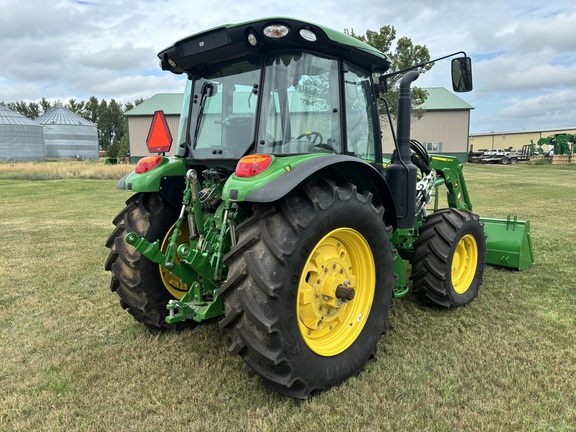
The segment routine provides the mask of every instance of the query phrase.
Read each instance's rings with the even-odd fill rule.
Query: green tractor
[[[116,227],[106,242],[111,251],[105,267],[111,272],[111,289],[119,295],[121,305],[140,323],[155,329],[184,328],[215,317],[231,334],[230,352],[239,355],[268,388],[299,399],[336,385],[361,369],[374,354],[393,300],[412,291],[420,301],[447,309],[466,305],[477,296],[486,263],[522,270],[534,263],[528,220],[479,218],[472,210],[460,162],[454,157],[427,154],[423,146],[410,138],[411,103],[409,86],[420,75],[416,67],[386,75],[390,62],[385,54],[351,37],[325,27],[294,19],[270,18],[216,28],[187,37],[159,53],[162,69],[188,76],[174,157],[165,157],[173,141],[162,112],[155,113],[147,141],[152,156],[141,159],[133,172],[121,179],[116,188],[134,193],[114,221]],[[378,99],[386,89],[386,76],[402,73],[398,106],[396,150],[391,160],[383,159]],[[469,91],[472,87],[470,59],[461,53],[451,62],[454,91]],[[439,188],[445,189],[449,208],[438,209]]]

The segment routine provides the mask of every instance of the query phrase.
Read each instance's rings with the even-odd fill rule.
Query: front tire
[[[446,308],[460,307],[469,303],[478,295],[479,288],[482,283],[486,257],[486,241],[482,225],[479,220],[479,216],[470,212],[450,208],[431,213],[426,222],[420,229],[419,238],[414,244],[414,256],[411,261],[412,271],[413,291],[422,302],[429,303]]]
[[[177,329],[193,325],[193,321],[189,320],[174,324],[169,324],[164,321],[168,313],[166,306],[171,299],[180,299],[188,290],[177,277],[142,255],[124,241],[128,232],[133,232],[151,242],[162,240],[162,250],[166,249],[167,239],[178,216],[178,211],[158,193],[137,193],[126,201],[126,206],[115,218],[113,222],[116,227],[107,240],[106,245],[111,250],[104,268],[112,273],[110,288],[119,295],[121,306],[138,321],[153,329]]]
[[[383,207],[373,207],[370,193],[358,194],[355,186],[348,184],[342,187],[327,183],[305,183],[275,204],[256,205],[252,216],[238,227],[239,245],[224,258],[230,276],[219,292],[226,302],[226,315],[220,326],[232,329],[230,352],[240,354],[250,369],[260,375],[264,385],[280,393],[297,398],[307,398],[311,392],[335,386],[363,368],[366,361],[375,354],[377,341],[383,332],[392,297],[393,277],[393,252],[389,240],[390,230],[383,224]],[[347,288],[353,299],[347,301],[335,294],[337,288]]]

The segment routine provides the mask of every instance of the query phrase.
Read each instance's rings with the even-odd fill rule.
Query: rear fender
[[[151,170],[144,173],[137,173],[133,171],[120,179],[116,186],[117,189],[135,192],[155,192],[160,191],[161,184],[164,177],[168,177],[177,176],[184,177],[186,173],[186,162],[184,158],[163,157],[161,163]]]
[[[185,176],[187,168],[186,160],[182,158],[168,157],[163,157],[162,162],[157,166],[151,170],[144,173],[137,173],[133,171],[119,180],[116,186],[117,189],[133,192],[159,192],[176,208],[180,207],[182,203],[182,196],[185,185]]]
[[[374,205],[383,205],[385,209],[385,221],[387,225],[396,226],[396,213],[391,193],[386,181],[376,168],[361,159],[345,155],[317,155],[281,157],[275,157],[270,173],[264,172],[255,176],[242,179],[233,174],[227,181],[223,191],[223,199],[235,202],[250,202],[257,203],[272,202],[281,198],[306,180],[313,179],[331,179],[335,181],[345,181],[355,184],[360,192],[368,191],[372,193]]]

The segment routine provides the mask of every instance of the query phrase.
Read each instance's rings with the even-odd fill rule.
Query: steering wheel
[[[315,151],[319,150],[322,152],[326,152],[336,154],[338,153],[336,149],[330,145],[326,143],[320,143],[318,144],[314,144],[310,147],[310,151]]]
[[[296,140],[299,140],[305,137],[309,140],[314,144],[316,144],[316,141],[319,140],[319,143],[322,143],[323,139],[322,135],[318,132],[314,131],[308,131],[296,137]],[[313,138],[310,137],[313,136]]]

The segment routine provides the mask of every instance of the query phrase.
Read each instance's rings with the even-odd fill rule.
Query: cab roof
[[[178,74],[185,73],[192,75],[207,66],[236,58],[265,55],[268,51],[287,50],[299,50],[312,51],[342,59],[370,72],[383,73],[389,68],[390,60],[385,54],[353,37],[324,26],[291,18],[272,17],[235,24],[227,24],[194,34],[178,41],[158,54],[162,69]],[[287,34],[283,37],[274,39],[264,35],[264,29],[275,23],[289,28]],[[306,40],[301,33],[303,29],[316,35],[316,41]],[[254,36],[249,38],[256,44],[252,45],[248,40],[250,35]]]

